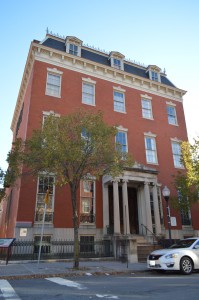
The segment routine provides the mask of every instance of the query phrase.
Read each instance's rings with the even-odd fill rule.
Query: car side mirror
[[[195,245],[194,249],[195,247],[195,249],[199,249],[199,245]]]

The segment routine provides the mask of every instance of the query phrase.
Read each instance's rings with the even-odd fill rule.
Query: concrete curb
[[[89,276],[91,275],[94,276],[108,275],[107,276],[113,275],[117,275],[132,274],[132,275],[140,273],[144,273],[148,272],[147,268],[146,270],[140,270],[132,271],[134,270],[118,271],[114,270],[110,271],[94,271],[88,270],[87,272],[79,270],[80,271],[73,271],[73,270],[66,272],[62,273],[48,274],[43,273],[41,274],[37,274],[11,275],[7,275],[1,276],[0,274],[0,279],[12,280],[21,279],[31,279],[42,278],[61,277],[70,277]],[[89,275],[87,274],[90,273]]]

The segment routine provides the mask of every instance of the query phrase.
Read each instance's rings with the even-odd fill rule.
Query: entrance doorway
[[[126,217],[129,219],[130,233],[131,234],[139,234],[138,215],[137,193],[137,192],[136,188],[128,187],[128,196],[129,216]],[[113,193],[113,187],[109,185],[108,191],[109,189],[109,234],[113,233],[114,223],[114,219],[113,212],[114,208]],[[120,185],[118,189],[119,195],[119,200],[120,220],[120,226],[121,234],[126,234],[124,231],[124,222],[126,222],[123,217],[123,205],[122,188]]]
[[[139,234],[139,230],[138,215],[138,209],[137,196],[137,192],[136,188],[128,187],[128,199],[129,213],[129,217],[130,233],[133,234]]]

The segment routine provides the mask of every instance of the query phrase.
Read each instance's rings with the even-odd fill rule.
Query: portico
[[[157,170],[151,169],[138,165],[137,165],[132,168],[124,171],[123,176],[115,178],[108,176],[104,176],[103,181],[103,217],[104,227],[103,225],[104,235],[111,234],[115,236],[126,235],[130,236],[133,235],[143,235],[149,238],[154,234],[159,235],[161,232],[161,210],[160,191],[159,193],[160,186],[157,181]]]

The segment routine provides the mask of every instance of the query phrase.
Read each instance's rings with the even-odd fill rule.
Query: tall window
[[[145,137],[145,141],[146,157],[147,163],[153,163],[157,164],[157,155],[156,146],[156,142],[154,137],[147,136]]]
[[[46,94],[51,96],[60,97],[61,93],[61,77],[60,75],[48,73],[47,76],[46,93]]]
[[[152,107],[151,100],[143,99],[142,100],[142,114],[143,118],[152,119],[153,119],[152,111]]]
[[[69,49],[69,53],[76,56],[78,55],[78,46],[74,45],[75,44],[70,44]]]
[[[80,222],[83,223],[95,223],[95,181],[93,180],[82,180],[80,184],[80,195],[81,199],[80,204]]]
[[[114,92],[114,111],[121,112],[125,112],[125,99],[124,94],[123,92],[115,91]]]
[[[177,125],[177,121],[176,110],[174,106],[167,106],[167,107],[168,123],[173,125]]]
[[[49,192],[49,199],[46,210],[45,218],[45,222],[47,222],[52,223],[53,221],[54,201],[54,176],[52,176],[40,175],[38,179],[37,193],[36,206],[35,221],[38,222],[42,222],[43,220],[44,211],[45,203],[45,196],[48,189]]]
[[[116,144],[119,144],[121,146],[121,150],[123,153],[127,153],[128,152],[127,143],[127,133],[123,131],[118,131],[116,135]]]
[[[82,99],[82,103],[91,105],[95,105],[95,85],[90,83],[83,82]]]
[[[173,140],[172,145],[172,150],[173,156],[174,166],[177,168],[182,168],[183,166],[183,164],[181,162],[181,146],[179,142],[174,142]]]
[[[191,225],[191,214],[190,209],[187,211],[186,211],[182,209],[181,210],[181,219],[182,225],[188,226]]]
[[[180,211],[181,215],[181,219],[182,225],[188,226],[186,225],[191,225],[191,215],[189,203],[188,198],[186,198],[185,203],[187,202],[186,206],[185,208],[181,208]],[[178,198],[179,204],[182,200],[182,195],[180,191],[178,191]]]

